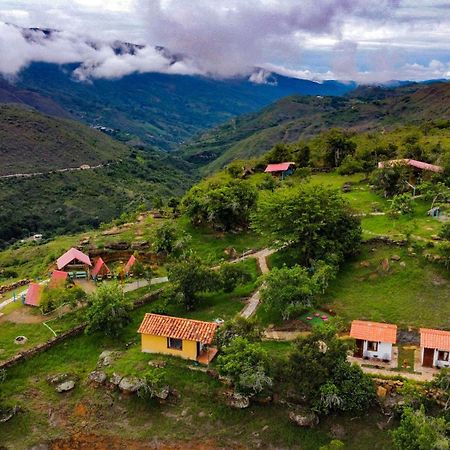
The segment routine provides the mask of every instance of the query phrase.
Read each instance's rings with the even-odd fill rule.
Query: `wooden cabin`
[[[65,253],[57,260],[57,270],[68,272],[70,277],[74,279],[79,278],[89,278],[89,274],[92,264],[89,256],[85,254],[76,248],[72,248]]]
[[[193,360],[205,364],[209,363],[217,353],[217,349],[210,346],[214,339],[217,327],[216,323],[148,313],[146,313],[138,331],[141,335],[142,352],[153,353],[158,353],[180,357],[186,359]]]
[[[109,268],[101,257],[99,257],[96,262],[91,272],[91,277],[95,280],[100,280],[105,277],[110,277],[111,273],[110,269]]]

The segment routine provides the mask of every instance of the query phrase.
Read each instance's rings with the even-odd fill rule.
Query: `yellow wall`
[[[181,357],[186,359],[197,360],[197,342],[195,341],[183,340],[182,350],[167,348],[167,339],[166,337],[141,334],[142,348],[142,352],[153,353],[158,353],[172,355]]]

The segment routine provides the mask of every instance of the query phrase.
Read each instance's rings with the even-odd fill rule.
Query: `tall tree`
[[[336,190],[320,186],[302,185],[296,188],[288,189],[279,189],[274,192],[261,192],[257,209],[252,218],[252,227],[266,238],[268,244],[276,248],[290,247],[298,250],[299,262],[303,265],[311,265],[314,260],[332,261],[338,261],[346,256],[356,252],[361,239],[361,230],[358,218],[353,215],[348,204]]]
[[[328,167],[339,167],[344,158],[349,155],[354,155],[356,150],[356,145],[343,130],[334,128],[325,133],[325,162]]]

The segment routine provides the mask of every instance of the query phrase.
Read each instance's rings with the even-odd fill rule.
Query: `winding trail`
[[[267,264],[267,257],[271,255],[277,251],[273,249],[269,249],[265,248],[265,249],[259,251],[234,260],[233,262],[238,262],[250,258],[255,258],[262,274],[265,274],[269,272],[269,268]],[[260,293],[261,287],[258,288],[248,300],[244,308],[240,311],[240,316],[247,318],[251,317],[256,311],[259,305],[260,301]]]

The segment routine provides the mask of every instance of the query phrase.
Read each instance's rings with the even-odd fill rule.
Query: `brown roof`
[[[368,340],[372,341],[394,343],[396,342],[397,329],[397,325],[390,324],[366,321],[354,320],[351,326],[350,336],[356,339]]]
[[[429,348],[433,348],[443,350],[450,350],[450,332],[441,330],[421,328],[420,331],[420,343],[421,347]]]
[[[138,333],[175,338],[200,342],[204,344],[210,344],[213,340],[217,327],[217,323],[208,322],[168,316],[148,313],[146,313],[142,322],[139,328]]]

